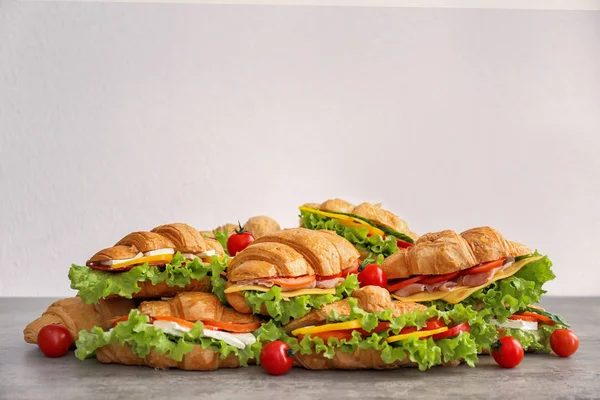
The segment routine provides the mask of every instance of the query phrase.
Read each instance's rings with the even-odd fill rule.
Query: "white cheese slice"
[[[527,331],[536,331],[538,328],[538,322],[533,321],[513,320],[507,320],[503,323],[499,323],[496,319],[491,320],[491,324],[504,328],[517,329]]]
[[[144,256],[143,253],[139,252],[135,257],[127,259],[111,260],[107,260],[99,262],[101,263],[99,264],[109,266],[112,265],[119,264],[127,262],[141,258]]]
[[[191,330],[190,328],[182,326],[172,321],[156,320],[153,324],[155,327],[163,331],[164,333],[179,337],[183,337],[183,333],[190,332]]]
[[[146,257],[160,255],[174,254],[174,252],[175,252],[173,248],[162,248],[164,249],[160,249],[149,251],[142,254]]]
[[[243,341],[238,338],[233,334],[227,332],[207,330],[203,330],[203,336],[213,338],[218,340],[222,340],[228,344],[239,349],[244,349],[246,345]]]

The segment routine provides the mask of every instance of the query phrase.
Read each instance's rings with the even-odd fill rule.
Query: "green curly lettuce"
[[[263,305],[269,315],[277,322],[282,324],[286,324],[293,319],[301,318],[313,309],[317,309],[324,305],[337,301],[349,296],[353,290],[359,287],[357,276],[351,273],[342,284],[337,287],[335,294],[312,295],[305,295],[288,298],[282,296],[280,287],[274,285],[268,292],[248,291],[244,292],[246,302],[252,309],[256,313],[261,313]]]
[[[538,324],[538,329],[534,331],[525,330],[508,328],[503,328],[503,336],[511,336],[517,339],[521,344],[525,351],[531,351],[547,353],[551,353],[552,351],[550,344],[550,337],[554,331],[566,328],[558,324],[554,325],[542,324]]]
[[[204,349],[209,349],[219,354],[220,358],[223,359],[234,353],[242,366],[247,366],[250,359],[255,359],[260,355],[261,345],[246,346],[243,350],[230,345],[223,341],[202,336],[203,330],[203,324],[199,321],[195,323],[194,327],[190,332],[184,333],[182,337],[178,337],[167,334],[149,323],[149,317],[134,309],[130,312],[128,320],[117,323],[112,330],[105,332],[99,327],[94,327],[90,331],[82,330],[79,334],[79,338],[76,342],[75,354],[78,359],[83,360],[94,355],[97,349],[110,344],[117,343],[128,346],[132,352],[141,358],[145,357],[153,351],[163,354],[178,362],[182,360],[184,355],[192,351],[194,345],[199,345]]]
[[[551,270],[552,263],[546,255],[538,260],[528,263],[515,274],[507,278],[499,280],[474,293],[459,304],[480,309],[491,318],[495,317],[500,322],[504,322],[508,317],[532,304],[537,303],[546,291],[542,289],[544,283],[555,278],[555,274]],[[444,310],[451,309],[456,306],[441,300],[437,300],[427,304],[434,305],[438,308]],[[531,257],[541,256],[536,252]]]
[[[124,272],[98,271],[86,266],[72,265],[69,274],[72,289],[79,290],[78,294],[86,304],[96,303],[100,299],[112,295],[128,298],[141,290],[139,283],[149,281],[154,285],[164,282],[170,287],[176,286],[184,287],[194,280],[201,280],[209,276],[214,292],[222,302],[226,302],[224,292],[225,281],[221,275],[227,268],[227,257],[212,256],[209,264],[204,264],[197,258],[192,261],[188,261],[178,252],[174,256],[171,262],[164,268],[150,266],[146,263]]]
[[[343,237],[353,244],[357,249],[376,256],[381,254],[385,257],[392,255],[398,251],[397,240],[399,238],[394,235],[389,235],[384,239],[380,234],[375,234],[368,236],[369,228],[351,227],[343,225],[340,221],[306,211],[302,210],[300,216],[302,226],[309,229],[317,230],[324,229],[334,231],[339,235]],[[403,234],[402,240],[412,243],[412,239]]]
[[[479,313],[470,307],[458,306],[452,310],[444,312],[431,307],[423,311],[417,311],[394,318],[390,310],[386,310],[379,313],[369,313],[359,308],[356,299],[350,298],[349,302],[351,310],[349,315],[342,316],[334,312],[327,318],[327,322],[339,322],[359,319],[364,330],[370,332],[383,321],[390,321],[390,328],[384,332],[374,333],[364,339],[358,331],[353,331],[351,339],[328,338],[327,341],[307,334],[298,343],[301,354],[320,354],[327,358],[333,358],[337,349],[350,354],[358,350],[374,349],[380,351],[383,362],[390,364],[398,360],[403,360],[407,358],[418,365],[419,369],[424,370],[444,362],[463,361],[473,367],[478,360],[477,355],[483,348],[489,348],[496,338],[496,328],[484,320]],[[469,323],[471,332],[462,332],[454,337],[434,341],[431,337],[423,340],[413,337],[388,344],[385,339],[399,333],[403,328],[414,326],[418,328],[424,327],[430,318],[441,318],[447,323],[459,324],[465,322]]]
[[[220,243],[224,250],[227,255],[229,255],[229,253],[227,247],[227,243],[229,235],[229,232],[226,230],[220,230],[218,229],[213,232],[215,236],[215,239]]]

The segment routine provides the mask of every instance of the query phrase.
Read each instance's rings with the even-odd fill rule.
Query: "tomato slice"
[[[171,316],[156,316],[155,315],[154,320],[161,320],[165,321],[174,322],[183,327],[185,327],[191,329],[194,327],[194,323],[189,321]]]
[[[237,333],[249,333],[254,331],[259,328],[261,324],[259,322],[253,323],[246,323],[242,324],[225,322],[210,320],[202,321],[206,328],[206,326],[214,327],[228,332]]]
[[[440,340],[445,338],[449,338],[457,336],[462,332],[470,332],[470,326],[468,322],[463,323],[455,326],[449,329],[448,331],[437,334],[432,336],[433,340]]]
[[[381,322],[372,330],[370,332],[363,329],[362,328],[356,329],[362,336],[367,336],[373,333],[379,333],[388,329],[389,329],[389,327],[390,323],[386,321],[382,322]]]
[[[437,275],[429,276],[419,281],[419,283],[425,284],[428,285],[437,283],[450,280],[453,279],[459,275],[461,271],[451,273],[442,275]]]
[[[416,283],[425,277],[423,275],[419,275],[414,277],[405,279],[395,283],[387,287],[388,292],[394,292],[407,286],[413,283]]]
[[[526,311],[515,315],[520,316],[529,316],[534,318],[541,323],[547,324],[550,325],[554,325],[557,323],[545,315],[538,314],[533,312]]]
[[[334,275],[328,276],[316,276],[316,280],[319,281],[332,279],[340,277],[342,277],[342,272],[339,273]]]
[[[304,275],[304,276],[288,278],[274,278],[270,280],[276,285],[288,288],[297,288],[306,286],[310,284],[316,280],[316,275]]]
[[[418,329],[414,326],[410,327],[406,327],[402,329],[399,333],[399,334],[403,334],[412,333],[418,331],[422,331],[438,329],[442,327],[446,326],[443,320],[437,319],[431,319],[427,321],[426,326],[420,329]]]
[[[344,339],[349,341],[352,337],[352,330],[343,330],[339,331],[331,331],[315,333],[311,333],[310,335],[313,339],[317,337],[322,339],[326,342],[330,338],[336,338],[340,340]],[[301,340],[306,335],[299,335],[297,340]]]
[[[405,242],[401,240],[397,240],[397,246],[400,248],[408,248],[413,246],[413,244],[406,242]]]
[[[528,315],[523,315],[515,314],[509,317],[508,318],[508,319],[513,320],[519,320],[533,322],[537,322],[538,320],[536,317]]]
[[[359,270],[359,263],[356,263],[356,265],[345,269],[341,271],[341,277],[346,277],[350,274],[357,274]]]
[[[481,264],[477,266],[467,269],[466,269],[461,272],[465,275],[483,273],[481,272],[486,272],[492,269],[502,266],[504,262],[505,258],[501,258],[501,259],[484,263]]]

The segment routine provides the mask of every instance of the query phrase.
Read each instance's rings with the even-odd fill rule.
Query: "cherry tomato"
[[[522,346],[518,340],[510,336],[503,336],[492,346],[492,355],[495,361],[503,368],[513,368],[520,364],[524,356],[524,351]]]
[[[245,231],[239,223],[239,228],[236,229],[235,233],[230,236],[227,241],[227,248],[229,255],[233,257],[238,253],[243,250],[251,243],[255,240],[254,236],[249,232]]]
[[[550,340],[551,348],[558,356],[563,357],[568,357],[575,353],[579,346],[579,340],[577,336],[571,330],[565,329],[558,329],[551,334]]]
[[[64,327],[57,324],[45,326],[39,331],[37,341],[38,339],[38,346],[45,356],[50,357],[60,357],[66,354],[69,350],[73,342],[73,340],[68,330]]]
[[[362,268],[359,268],[358,279],[360,287],[371,286],[379,286],[383,288],[387,287],[387,278],[385,273],[379,265],[375,264],[369,264]]]
[[[280,340],[277,340],[267,344],[262,350],[260,357],[260,363],[265,371],[272,375],[281,375],[287,373],[292,368],[294,355],[293,350],[284,342]]]

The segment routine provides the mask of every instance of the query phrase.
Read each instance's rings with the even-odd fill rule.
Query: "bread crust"
[[[451,230],[429,233],[418,239],[414,246],[397,252],[385,260],[382,267],[389,279],[407,278],[413,275],[441,275],[463,270],[483,263],[507,257],[514,257],[531,253],[530,249],[518,243],[508,241],[495,229],[488,227],[480,227],[471,229],[459,234]]]
[[[224,359],[221,359],[219,354],[209,349],[204,349],[199,345],[193,345],[192,351],[184,355],[182,361],[178,362],[161,353],[152,350],[145,358],[141,358],[134,354],[127,345],[122,345],[118,343],[114,343],[100,348],[96,352],[96,358],[102,363],[111,363],[127,365],[147,366],[159,369],[163,369],[176,368],[184,370],[207,371],[215,370],[221,368],[234,368],[241,367],[238,358],[232,353]]]
[[[228,279],[233,282],[262,278],[285,277],[293,277],[305,275],[314,275],[314,271],[304,257],[293,248],[285,244],[265,241],[257,243],[255,241],[245,249],[236,255],[227,269]]]
[[[248,231],[257,239],[267,234],[281,230],[279,223],[275,220],[267,216],[255,216],[248,219],[243,228]]]
[[[194,292],[185,292],[177,294],[174,298],[158,301],[150,301],[142,302],[138,308],[141,313],[151,316],[171,316],[191,321],[217,321],[233,323],[250,323],[261,322],[257,316],[246,313],[240,313],[224,306],[216,296],[210,293]]]
[[[129,245],[115,245],[115,246],[103,249],[99,251],[91,257],[88,261],[88,263],[93,262],[97,262],[115,260],[121,260],[128,259],[136,257],[139,251],[135,246]]]
[[[172,297],[181,292],[211,292],[211,287],[210,278],[208,277],[201,280],[192,279],[190,283],[184,287],[174,286],[168,286],[165,281],[153,285],[150,281],[138,282],[138,286],[140,286],[140,291],[132,294],[132,298],[153,298]],[[119,298],[119,295],[111,295],[106,298],[111,299]]]
[[[85,304],[80,297],[71,297],[56,301],[50,305],[46,311],[38,318],[26,326],[23,332],[24,336],[24,340],[28,343],[36,344],[39,331],[45,326],[53,324],[58,324],[67,328],[73,339],[77,341],[79,332],[84,329],[88,330],[108,319],[128,314],[131,309],[135,308],[135,304],[134,300],[121,298],[115,299],[101,299],[95,304]]]
[[[338,198],[334,198],[336,199],[331,199],[324,202],[320,205],[317,208],[323,211],[328,211],[342,213],[347,213],[345,214],[353,213],[354,205],[349,202]]]
[[[157,233],[169,239],[175,246],[175,250],[185,253],[198,253],[205,252],[207,248],[204,238],[197,230],[189,225],[182,223],[173,223],[155,227],[151,232]]]
[[[341,349],[335,349],[335,353],[333,358],[329,359],[320,354],[310,354],[306,355],[297,353],[295,357],[297,363],[303,367],[310,370],[326,370],[330,369],[351,370],[355,370],[372,369],[379,370],[396,369],[402,367],[418,367],[417,363],[411,361],[408,357],[403,360],[397,360],[387,365],[381,358],[381,351],[373,349],[357,349],[351,354],[343,352]]]
[[[138,249],[138,251],[143,253],[154,250],[166,248],[175,248],[174,243],[167,237],[154,232],[137,231],[129,234],[116,243],[115,247],[121,245],[128,246],[132,246]]]
[[[247,249],[266,243],[280,243],[289,246],[302,255],[308,262],[316,275],[323,276],[328,276],[335,275],[341,272],[342,266],[338,249],[328,237],[328,235],[321,232],[303,228],[295,228],[278,231],[264,236],[254,241]]]

